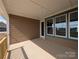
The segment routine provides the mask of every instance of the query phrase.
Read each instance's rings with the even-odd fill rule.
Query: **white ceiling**
[[[78,4],[78,0],[3,0],[5,6],[8,12],[8,13],[21,16],[27,17],[35,19],[41,20],[47,16],[48,16],[59,11],[64,10],[71,7],[76,6]]]

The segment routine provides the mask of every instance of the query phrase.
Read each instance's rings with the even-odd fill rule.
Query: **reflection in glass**
[[[69,22],[70,30],[70,37],[74,37],[77,38],[78,36],[78,13],[76,12],[72,13],[70,15],[70,24]]]
[[[66,22],[66,17],[67,16],[63,15],[59,17],[56,17],[56,21],[55,25],[56,29],[56,35],[65,36],[66,36],[66,25],[67,27]]]
[[[53,34],[53,29],[54,25],[53,24],[53,20],[51,19],[49,20],[47,20],[47,33],[49,34]]]
[[[6,21],[3,16],[0,16],[0,32],[5,32],[6,30]]]

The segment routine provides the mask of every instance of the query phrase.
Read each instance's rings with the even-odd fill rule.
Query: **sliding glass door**
[[[67,23],[66,19],[67,21],[66,17],[67,18],[66,14],[62,14],[64,15],[56,16],[55,19],[55,36],[62,37],[67,37]]]
[[[48,21],[47,19],[47,35],[53,35],[53,34],[54,30],[53,32],[54,26],[53,19],[49,19]]]
[[[77,39],[78,37],[78,12],[76,11],[72,12],[70,12],[69,15],[69,38],[73,39]]]

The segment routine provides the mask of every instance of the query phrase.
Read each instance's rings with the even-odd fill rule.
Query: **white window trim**
[[[70,36],[70,26],[68,28],[69,39],[79,40],[77,39],[79,38],[71,37]],[[71,11],[73,12],[69,12],[68,15],[68,24],[70,25],[70,22],[69,24],[70,20],[70,14],[75,12],[79,12],[77,11]]]
[[[55,29],[55,36],[58,37],[67,38],[67,14],[61,14],[63,15],[56,16],[55,19],[55,24],[56,22],[56,17],[59,17],[65,15],[66,17],[66,36],[56,35],[56,26]]]
[[[53,19],[51,20],[53,20],[53,25],[54,23],[54,18],[52,18],[50,19],[49,18],[46,22],[46,35],[54,36],[54,27],[53,29],[53,33],[52,34],[48,34],[47,30],[48,32],[47,28],[48,29],[47,25],[47,21]]]

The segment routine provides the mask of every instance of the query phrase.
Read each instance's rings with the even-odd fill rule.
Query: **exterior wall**
[[[10,19],[10,43],[12,44],[24,41],[31,39],[38,38],[40,37],[40,21],[38,20],[36,20],[28,18],[17,16],[13,15],[9,15]]]

